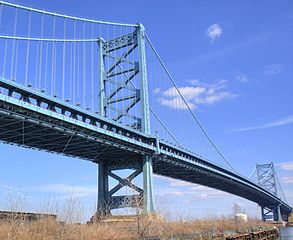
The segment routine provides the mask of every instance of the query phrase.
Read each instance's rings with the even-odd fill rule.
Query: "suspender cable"
[[[86,55],[85,42],[83,42],[83,105],[85,109],[86,107]],[[85,38],[85,22],[83,22],[83,38]]]
[[[13,77],[14,64],[15,58],[15,47],[16,41],[17,40],[13,39],[12,48],[11,58],[10,73],[10,79],[14,78]],[[17,24],[18,14],[18,10],[16,7],[15,11],[14,26],[13,32],[13,36],[16,36]]]
[[[181,145],[175,137],[166,126],[161,120],[156,113],[151,107],[150,105],[149,108],[151,112],[152,112],[159,122],[167,132],[173,139],[178,145],[182,147]]]
[[[65,61],[66,53],[66,49],[65,40],[63,43],[63,49],[62,56],[63,54],[62,59],[63,57],[62,64],[62,100],[64,100],[65,96],[65,69]],[[66,37],[66,19],[64,19],[64,25],[63,29],[64,33],[64,40]]]
[[[46,43],[45,58],[45,72],[44,79],[45,83],[44,86],[46,92],[48,91],[47,86],[47,81],[48,75],[47,77],[48,73],[48,54],[49,48],[48,50],[49,46],[49,43],[48,42],[44,42]]]
[[[43,41],[40,41],[40,50],[39,65],[38,83],[38,89],[41,89],[42,71],[42,61],[43,55],[42,57],[43,47]],[[42,14],[41,27],[41,38],[43,38],[44,30],[44,14]]]
[[[79,58],[80,52],[80,45],[78,42],[77,47],[77,80],[76,85],[77,101],[79,105],[80,103],[80,86],[79,88],[80,84],[80,56]]]
[[[26,63],[25,78],[25,85],[27,85],[28,81],[28,72],[29,62],[30,46],[30,42],[28,39],[26,49]],[[30,37],[31,31],[31,16],[32,14],[30,10],[29,15],[28,30],[28,37]]]
[[[176,89],[182,100],[188,109],[191,114],[193,118],[199,126],[214,148],[225,162],[238,174],[240,175],[238,171],[227,161],[224,155],[223,155],[215,144],[207,133],[203,126],[197,118],[182,94],[173,78],[166,67],[159,55],[154,46],[150,40],[147,34],[146,33],[146,38],[152,49],[159,61],[164,70],[168,76],[173,85]]]
[[[14,79],[17,80],[17,72],[18,58],[18,54],[19,42],[20,41],[16,40],[16,54],[14,68]]]
[[[104,62],[105,74],[103,78],[104,82],[104,96],[107,96],[107,92],[111,92],[111,85],[106,83],[109,82],[104,80],[106,78],[108,78],[109,60],[109,57],[107,57],[107,61],[106,62],[104,58]],[[106,118],[107,116],[110,119],[114,118],[111,115],[111,111],[109,107],[106,107],[104,113]],[[106,35],[107,37],[106,41],[108,41],[110,40],[109,35],[109,27],[107,24],[106,29]],[[108,101],[106,100],[105,100],[103,101]],[[108,105],[107,105],[105,106],[110,106]],[[105,105],[105,102],[104,103]]]
[[[54,17],[66,18],[68,19],[81,21],[86,22],[96,23],[100,24],[117,26],[128,27],[134,27],[138,26],[137,24],[117,23],[104,21],[100,21],[96,20],[83,18],[70,16],[68,15],[60,14],[52,12],[42,10],[33,8],[27,7],[12,3],[7,2],[0,0],[0,5],[5,5],[16,8],[22,9],[33,12],[47,14],[45,15],[50,15]]]
[[[116,93],[114,97],[115,99],[115,104],[116,114],[118,109],[117,100],[117,95]],[[115,50],[114,51],[114,57],[115,57],[114,61],[117,61],[117,51],[120,51],[117,49]],[[116,37],[116,30],[115,32],[116,28],[114,26],[113,29],[114,37],[111,38],[115,39]],[[117,85],[117,83],[119,78],[116,74],[114,77],[114,80]],[[114,67],[113,72],[115,72],[116,67]],[[116,85],[114,88],[115,88],[118,86]]]
[[[256,170],[256,167],[254,167],[253,171],[251,173],[248,177],[249,180],[251,177],[252,177]]]
[[[0,29],[2,26],[2,16],[3,6],[4,5],[0,4]]]
[[[72,102],[72,98],[73,84],[73,43],[70,43],[70,65],[69,69],[70,69],[69,73],[70,85],[69,94],[69,98]]]
[[[51,67],[51,94],[52,96],[56,93],[54,93],[55,89],[55,68],[54,70],[55,64],[55,43],[53,40],[52,46],[52,59],[51,64],[52,62]],[[56,19],[57,18],[53,17],[53,39],[55,38],[55,31]]]
[[[75,105],[76,101],[76,91],[75,87],[76,81],[76,43],[74,40],[73,45],[73,102]],[[76,20],[74,20],[74,33],[73,38],[76,39]]]
[[[287,200],[283,191],[283,189],[281,185],[277,174],[276,177],[276,178],[280,189],[283,197],[286,203],[288,204],[288,200]]]
[[[91,111],[94,112],[94,42],[92,42],[91,45]],[[93,38],[94,32],[94,25],[92,22],[91,27],[91,38]]]
[[[36,89],[38,85],[38,81],[39,65],[39,47],[40,43],[38,40],[37,44],[36,53],[35,68],[35,87]]]

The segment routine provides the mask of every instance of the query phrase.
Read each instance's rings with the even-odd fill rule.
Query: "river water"
[[[287,227],[285,228],[280,228],[280,240],[293,240],[293,227]]]

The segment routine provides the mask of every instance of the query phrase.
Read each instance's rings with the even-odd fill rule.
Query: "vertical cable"
[[[110,85],[109,81],[105,80],[104,82],[104,86],[105,100],[103,101],[108,101],[108,93],[111,92],[111,83]],[[108,79],[109,60],[109,57],[107,57],[107,61],[103,61],[105,62],[105,75],[104,79]],[[110,118],[111,120],[111,112],[109,107],[107,107],[105,113],[106,114],[105,116]],[[108,28],[109,28],[107,24],[106,29],[106,34],[107,38],[106,41],[107,41],[111,40],[109,38],[109,32]],[[109,106],[108,103],[107,106]],[[110,52],[109,53],[110,55]]]
[[[42,59],[43,55],[42,57],[43,47],[43,40],[41,40],[40,45],[40,50],[39,65],[38,83],[38,88],[40,91],[41,87],[42,71]],[[44,25],[44,15],[42,12],[41,27],[41,39],[43,39]]]
[[[2,73],[2,78],[4,78],[5,74],[6,67],[7,61],[7,49],[8,45],[7,47],[8,43],[8,41],[9,40],[5,39],[5,44],[4,55],[4,59]]]
[[[38,80],[39,66],[39,47],[40,41],[37,41],[36,57],[35,62],[35,86],[34,84],[35,88],[37,88],[38,84]]]
[[[80,84],[80,56],[79,58],[80,52],[80,45],[78,41],[77,44],[77,81],[76,85],[77,95],[77,101],[79,105],[80,103],[80,86],[79,88]]]
[[[130,53],[132,56],[133,67],[135,67],[135,52],[139,51],[138,50],[138,46],[137,45],[136,49],[132,50],[132,53]],[[138,110],[138,105],[137,103],[135,107],[134,105],[134,111],[133,109],[134,114],[137,118],[141,118],[140,114],[138,113],[139,109]],[[139,121],[134,119],[134,125],[136,130],[140,130],[141,126],[141,125],[139,126]],[[137,85],[140,86],[140,83],[136,83],[136,86],[134,83],[133,85],[135,92],[135,97],[137,93],[136,92]],[[125,35],[127,35],[128,34],[127,29],[126,27],[125,29]],[[127,73],[128,77],[132,74],[131,73],[130,71]],[[125,93],[123,88],[123,90],[123,96]],[[134,47],[132,44],[130,47]],[[136,33],[136,37],[138,36]],[[136,56],[137,58],[138,60],[138,56]],[[134,30],[137,31],[137,29]],[[142,91],[142,89],[139,90]],[[140,74],[139,72],[138,74]],[[135,79],[134,77],[133,79]],[[130,81],[132,81],[131,79]],[[124,109],[124,106],[123,107]]]
[[[15,51],[16,39],[11,40],[13,41],[13,42],[11,57],[10,74],[10,79],[14,78],[13,77],[14,64],[15,58]],[[13,32],[13,36],[16,36],[17,25],[18,13],[18,8],[15,9],[14,27]]]
[[[29,63],[30,47],[30,40],[27,40],[26,53],[26,63],[25,78],[25,85],[27,85],[28,81],[28,71]],[[30,37],[31,33],[31,17],[32,13],[33,12],[29,11],[29,15],[28,30],[28,37]]]
[[[72,98],[73,84],[73,43],[70,43],[70,72],[69,70],[70,74],[70,87],[69,91],[70,93],[69,98],[72,102]]]
[[[85,109],[86,107],[86,56],[85,41],[83,41],[83,105]],[[83,39],[85,39],[85,23],[83,20]]]
[[[17,70],[18,60],[18,56],[19,42],[20,41],[16,40],[16,54],[14,68],[14,75],[13,73],[14,76],[13,77],[16,82],[17,79]]]
[[[55,88],[55,68],[54,70],[55,66],[55,34],[56,22],[56,18],[57,17],[53,16],[53,31],[52,36],[53,40],[52,45],[52,56],[51,73],[51,95],[52,97],[55,93],[54,94]]]
[[[64,24],[63,29],[64,33],[63,38],[64,38],[63,45],[63,51],[62,56],[63,54],[62,67],[62,99],[64,102],[65,93],[64,95],[65,91],[65,64],[66,48],[65,42],[66,36],[66,20],[64,17]]]
[[[47,86],[47,81],[48,75],[47,77],[48,73],[48,54],[49,48],[48,50],[49,46],[49,42],[47,41],[44,43],[46,44],[45,57],[45,74],[44,78],[45,82],[45,86],[44,87],[46,92],[48,91]]]
[[[0,4],[0,29],[2,26],[2,18],[3,8],[3,4]]]
[[[91,45],[91,111],[94,112],[94,43],[92,40]],[[92,26],[91,31],[91,39],[93,39],[94,33],[93,34],[94,30],[94,25],[92,22],[91,28]]]
[[[73,102],[75,105],[76,101],[76,86],[75,88],[76,80],[76,42],[74,41],[73,46]],[[74,18],[74,39],[75,41],[76,37],[76,21]]]
[[[99,100],[98,104],[100,105],[102,103],[100,102],[102,97],[101,98],[102,94],[102,91],[106,92],[105,91],[105,87],[104,89],[101,89],[101,92],[98,92],[98,102]],[[102,37],[101,34],[102,30],[101,29],[102,27],[100,23],[99,26],[99,39],[100,41]],[[102,61],[104,60],[98,58],[98,62],[99,60]],[[98,51],[102,51],[102,49],[98,49]],[[101,84],[100,80],[99,82],[98,80],[98,84]],[[104,69],[104,65],[105,65],[103,61],[103,67]],[[98,64],[101,64],[99,61]],[[97,77],[100,78],[100,77],[101,76]],[[99,111],[99,108],[98,109]],[[101,115],[101,112],[100,113]]]
[[[116,49],[115,49],[113,53],[114,53],[114,59],[113,64],[114,62],[114,65],[117,60],[117,51],[120,51]],[[117,88],[118,86],[117,83],[118,83],[117,80],[118,76],[116,74],[114,77],[114,81],[115,83],[114,88],[118,89]],[[116,93],[114,97],[115,99],[115,107],[116,113],[118,109],[117,104],[117,95]],[[113,31],[114,35],[113,40],[113,42],[116,37],[116,33],[115,29],[117,28],[113,27]],[[115,72],[116,67],[111,71]]]

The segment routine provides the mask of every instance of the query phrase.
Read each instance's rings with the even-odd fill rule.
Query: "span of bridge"
[[[0,78],[0,140],[6,143],[87,160],[98,164],[98,214],[109,214],[113,209],[137,206],[137,202],[147,212],[154,212],[153,181],[153,173],[221,190],[244,198],[261,205],[263,221],[267,219],[270,213],[275,220],[287,220],[292,209],[276,190],[276,175],[272,173],[273,165],[269,165],[264,172],[259,165],[258,183],[241,175],[230,165],[211,139],[198,120],[150,40],[142,24],[125,24],[96,21],[49,12],[0,1],[1,13],[0,40],[2,61],[1,62],[2,74]],[[176,107],[183,109],[190,114],[192,124],[200,134],[205,150],[201,150],[196,144],[192,150],[184,147],[150,104],[149,92],[155,89],[149,85],[158,77],[151,77],[147,63],[146,43],[172,86],[171,94],[176,94],[178,101]],[[125,179],[113,171],[132,168],[133,172]],[[143,187],[137,186],[131,181],[142,172],[143,178]],[[133,189],[134,195],[116,195],[125,186]],[[151,119],[155,119],[162,131],[152,130]],[[46,35],[44,28],[51,20],[53,30]],[[26,34],[18,34],[18,26],[21,20],[22,28],[27,29]],[[109,189],[109,177],[118,181],[117,185]],[[32,20],[40,17],[39,27],[33,26]],[[274,180],[272,188],[267,188],[264,182]],[[109,34],[109,27],[114,28],[114,34]],[[222,160],[226,165],[218,164],[217,159]],[[165,133],[171,140],[162,139]],[[77,34],[79,26],[82,31],[81,36]],[[98,32],[94,27],[94,23],[100,27]],[[5,26],[5,21],[9,22],[11,26]],[[61,28],[62,36],[57,36]],[[104,25],[107,30],[103,36]],[[86,33],[89,28],[90,36]],[[58,30],[58,23],[62,27]],[[79,97],[80,102],[74,99]],[[91,105],[92,109],[86,106]]]

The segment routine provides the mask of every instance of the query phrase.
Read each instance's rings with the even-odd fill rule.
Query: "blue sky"
[[[257,163],[275,162],[278,174],[288,200],[293,204],[293,146],[292,141],[293,119],[292,101],[293,79],[293,56],[293,5],[292,1],[234,1],[230,0],[216,1],[107,1],[79,0],[45,1],[22,0],[17,3],[52,11],[102,20],[133,23],[142,22],[184,95],[211,136],[230,162],[242,174],[248,176]],[[0,178],[2,206],[7,208],[7,195],[11,192],[25,196],[26,202],[31,202],[34,208],[49,197],[64,198],[71,192],[75,192],[86,207],[88,212],[92,211],[96,196],[96,166],[89,162],[0,144],[2,171]],[[232,213],[232,204],[237,201],[249,213],[254,216],[258,215],[257,206],[245,200],[220,192],[202,187],[160,177],[155,177],[155,193],[157,200],[157,208],[172,215],[203,216],[211,213],[220,215]],[[162,107],[171,109],[176,115],[186,110],[172,108],[172,97],[163,93],[169,89],[162,89],[159,97]]]

